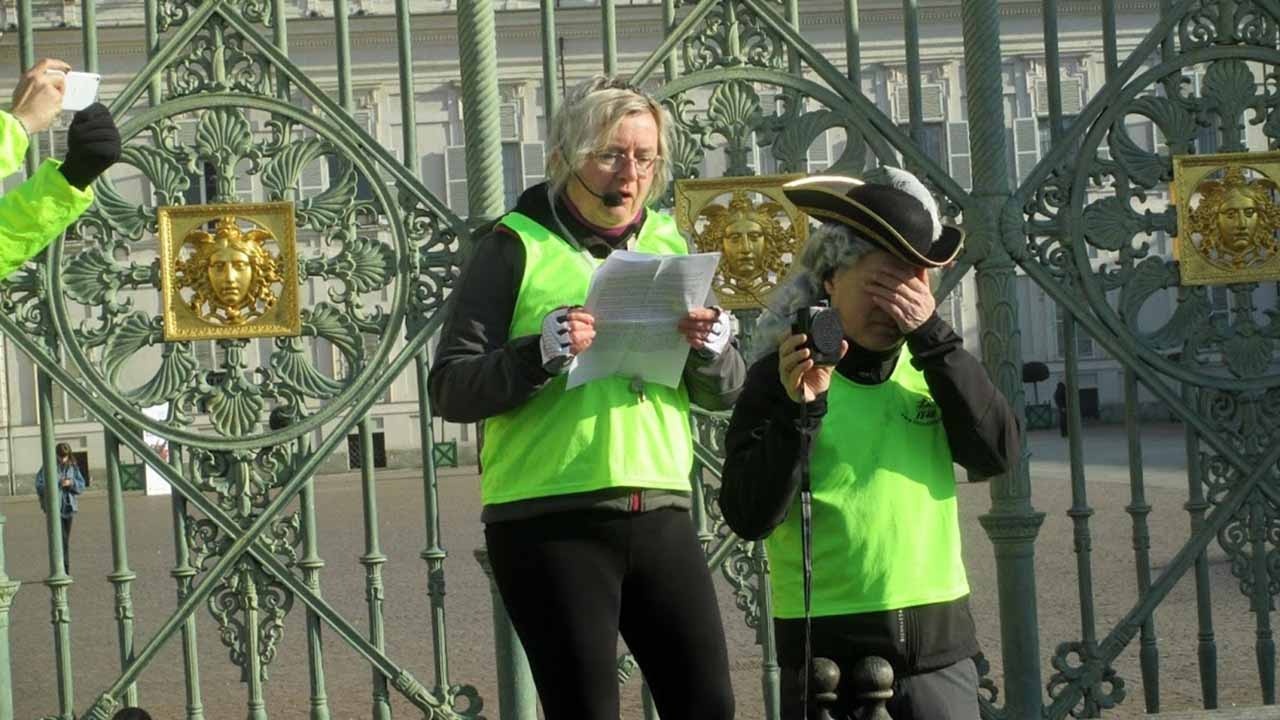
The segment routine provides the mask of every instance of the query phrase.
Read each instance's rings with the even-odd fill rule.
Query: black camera
[[[824,302],[817,305],[799,308],[796,312],[792,327],[792,333],[806,335],[806,341],[802,347],[810,349],[810,357],[816,366],[826,366],[835,365],[840,359],[843,336],[843,327],[836,311]]]

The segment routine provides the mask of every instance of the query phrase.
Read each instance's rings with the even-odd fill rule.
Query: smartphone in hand
[[[62,107],[63,111],[79,111],[96,102],[101,79],[101,74],[73,71],[63,73],[58,70],[47,70],[48,74],[65,75]]]

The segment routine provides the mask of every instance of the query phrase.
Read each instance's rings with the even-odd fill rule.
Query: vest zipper
[[[905,611],[901,609],[897,611],[897,615],[899,635],[898,639],[902,647],[905,656],[906,650],[906,641],[905,618]]]
[[[637,490],[631,493],[630,502],[630,512],[640,512],[642,507],[641,492]]]

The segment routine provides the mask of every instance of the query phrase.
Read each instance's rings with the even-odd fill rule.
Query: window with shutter
[[[501,139],[505,142],[519,142],[521,138],[518,107],[517,103],[503,103],[500,107],[500,121]]]
[[[945,118],[945,103],[943,89],[941,84],[924,84],[922,88],[922,113],[924,122],[942,122]]]
[[[505,207],[513,207],[516,203],[524,188],[522,166],[523,166],[522,149],[519,143],[511,142],[503,142],[502,146],[504,201]]]
[[[545,152],[544,144],[540,142],[530,142],[521,144],[522,164],[522,172],[524,180],[524,187],[527,188],[542,182],[546,179]]]
[[[909,88],[905,83],[899,85],[894,88],[894,98],[893,109],[895,122],[900,123],[904,123],[909,122],[910,117],[909,98]]]
[[[970,153],[970,143],[968,123],[962,121],[947,123],[947,143],[949,152],[951,177],[962,187],[967,190],[972,189],[972,167]]]
[[[946,115],[945,97],[943,86],[937,83],[926,83],[921,86],[921,109],[922,119],[926,122],[939,122],[944,120]],[[896,87],[894,91],[894,118],[896,123],[908,123],[910,119],[909,85],[904,83]]]
[[[299,174],[298,181],[299,198],[303,199],[321,194],[327,189],[329,182],[329,164],[326,158],[322,156],[304,166]]]
[[[447,184],[447,201],[451,210],[458,215],[464,217],[468,215],[468,197],[465,157],[465,146],[456,145],[447,147],[445,157]]]
[[[1061,86],[1063,115],[1078,115],[1084,108],[1083,94],[1083,80],[1078,77],[1067,77],[1062,79]]]
[[[807,170],[811,173],[826,170],[831,164],[827,132],[823,132],[814,139],[809,148],[808,155]]]
[[[1078,115],[1084,108],[1083,94],[1083,78],[1069,76],[1061,78],[1060,87],[1063,115]],[[1048,79],[1036,79],[1035,84],[1035,108],[1037,115],[1047,117],[1050,113]]]
[[[1034,118],[1015,118],[1013,130],[1016,165],[1019,181],[1024,181],[1030,174],[1039,160],[1040,154],[1038,121]]]

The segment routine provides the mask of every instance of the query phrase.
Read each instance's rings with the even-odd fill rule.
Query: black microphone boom
[[[611,190],[602,194],[597,192],[589,186],[577,172],[573,174],[580,184],[591,194],[600,200],[605,207],[613,208],[622,206],[625,201],[621,193]]]

